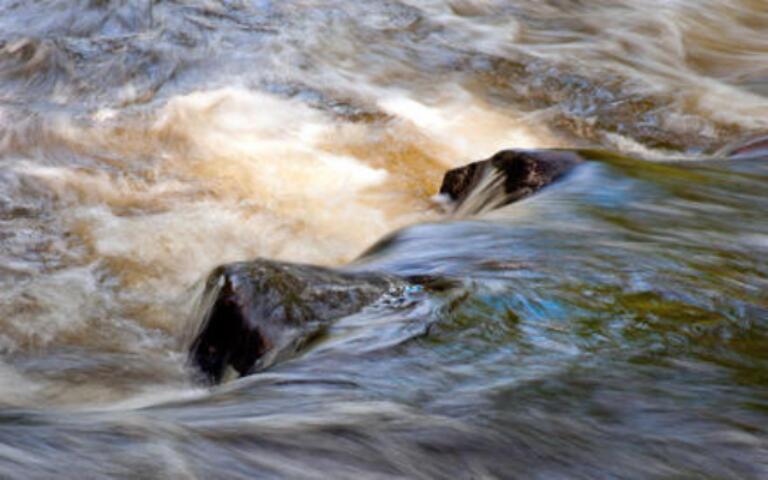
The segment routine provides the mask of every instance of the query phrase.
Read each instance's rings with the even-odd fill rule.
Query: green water
[[[722,146],[768,129],[764,28],[768,15],[763,1],[360,1],[63,2],[49,0],[0,3],[0,478],[283,478],[760,479],[768,477],[768,163],[765,155],[733,160],[711,158]],[[186,361],[200,281],[218,264],[257,257],[447,279],[437,291],[410,290],[341,319],[298,355],[263,372],[209,389],[194,383]],[[451,215],[432,199],[444,170],[513,147],[585,148],[590,161],[558,185],[504,209],[468,217]]]

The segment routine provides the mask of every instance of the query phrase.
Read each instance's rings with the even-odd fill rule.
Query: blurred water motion
[[[768,474],[766,321],[768,317],[768,164],[757,159],[711,160],[722,147],[768,130],[768,4],[761,0],[603,0],[235,1],[6,1],[0,1],[0,428],[0,478],[48,478],[75,471],[83,478],[765,478]],[[338,266],[354,260],[383,236],[383,241],[347,268],[445,276],[458,281],[447,291],[402,302],[382,302],[341,321],[302,355],[267,371],[208,391],[192,383],[184,361],[201,280],[218,263],[261,257]],[[506,148],[564,147],[608,150],[564,183],[528,200],[475,218],[447,216],[431,199],[445,170]]]

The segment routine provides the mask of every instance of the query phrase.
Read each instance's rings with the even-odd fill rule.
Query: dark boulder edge
[[[397,294],[408,282],[385,274],[348,272],[321,267],[258,259],[251,261],[234,263],[218,267],[208,277],[203,298],[210,299],[209,304],[202,308],[200,328],[189,350],[189,363],[204,375],[203,379],[212,384],[219,383],[231,366],[241,377],[265,368],[280,358],[292,354],[313,338],[319,335],[330,322],[355,313],[387,293]]]
[[[294,355],[308,343],[322,334],[327,326],[335,321],[358,312],[386,296],[401,298],[416,287],[419,292],[438,292],[453,288],[458,283],[429,275],[401,277],[375,272],[354,272],[321,267],[260,259],[235,263],[218,267],[208,276],[203,297],[210,301],[200,309],[199,327],[189,350],[188,362],[198,373],[199,379],[208,384],[221,383],[230,367],[241,377],[263,370],[277,361]]]
[[[504,206],[529,196],[563,178],[585,160],[580,154],[570,150],[515,150],[502,150],[489,158],[450,170],[445,175],[439,193],[447,196],[454,201],[457,210],[463,207],[465,214],[472,214],[487,210]]]

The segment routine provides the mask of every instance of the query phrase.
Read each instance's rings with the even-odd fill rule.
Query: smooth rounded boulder
[[[448,171],[445,175],[439,192],[456,202],[456,208],[468,215],[510,204],[534,193],[563,178],[586,159],[574,151],[559,150],[503,150],[488,159],[471,163]]]
[[[396,293],[409,284],[405,280],[383,274],[360,272],[346,272],[327,268],[257,259],[253,261],[229,264],[217,268],[209,275],[203,297],[208,300],[208,307],[203,309],[201,326],[189,350],[189,361],[193,367],[200,371],[209,383],[219,383],[230,366],[242,377],[267,367],[280,357],[294,353],[303,345],[315,337],[331,322],[359,311],[386,293]]]

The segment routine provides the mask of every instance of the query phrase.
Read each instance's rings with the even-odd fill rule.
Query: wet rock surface
[[[213,271],[207,280],[205,298],[209,299],[209,308],[205,308],[201,328],[190,349],[189,363],[202,372],[209,383],[219,383],[230,366],[242,377],[272,364],[277,359],[295,352],[322,332],[324,327],[335,320],[356,313],[388,292],[396,293],[408,285],[407,281],[386,274],[347,272],[314,266],[259,260],[224,265]]]
[[[476,213],[487,208],[497,208],[524,198],[561,179],[585,159],[575,152],[562,150],[504,150],[485,160],[478,161],[448,171],[445,175],[439,192],[448,196],[456,202],[457,207],[464,207],[467,213]],[[469,199],[474,196],[476,200],[470,205]],[[480,195],[484,198],[476,198]]]

